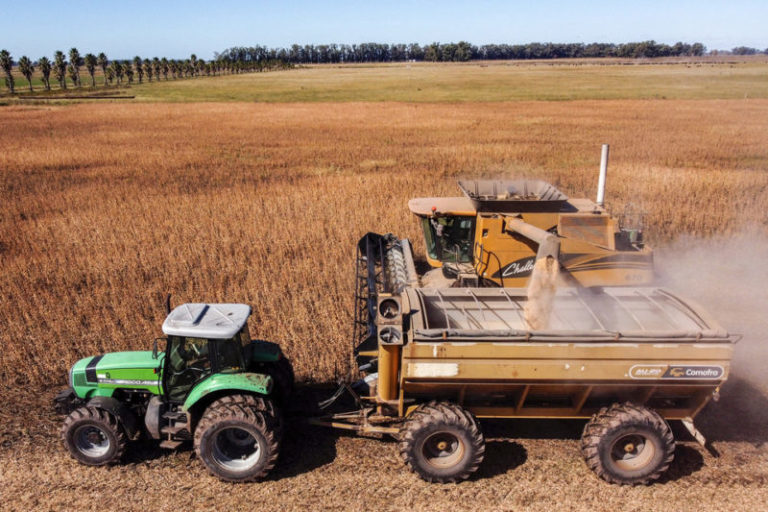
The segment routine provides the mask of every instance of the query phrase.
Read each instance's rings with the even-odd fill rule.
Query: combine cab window
[[[434,218],[422,218],[427,250],[430,257],[443,262],[471,262],[475,222],[475,217],[445,216]]]

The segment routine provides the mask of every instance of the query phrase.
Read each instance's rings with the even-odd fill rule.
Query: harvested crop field
[[[125,509],[234,508],[284,509],[466,509],[697,510],[762,509],[768,496],[768,387],[759,363],[764,360],[766,288],[736,289],[721,303],[723,279],[713,262],[740,269],[744,283],[762,283],[768,219],[768,100],[618,100],[606,101],[428,104],[388,103],[299,103],[113,104],[2,108],[0,115],[0,291],[0,376],[6,384],[0,409],[0,486],[6,505],[16,510],[82,508],[115,500]],[[654,245],[675,248],[683,234],[698,240],[740,240],[751,265],[740,264],[740,253],[691,253],[688,260],[668,259],[678,286],[697,280],[681,271],[701,263],[705,287],[694,292],[730,330],[748,334],[720,403],[708,405],[697,424],[723,455],[714,459],[691,440],[681,443],[667,480],[651,487],[625,488],[606,485],[588,471],[578,452],[581,422],[491,422],[484,425],[489,442],[487,459],[476,478],[458,485],[428,485],[406,471],[392,442],[348,436],[296,423],[292,426],[278,468],[266,483],[227,485],[207,475],[188,450],[170,454],[140,443],[121,467],[88,468],[71,461],[55,435],[60,421],[48,408],[54,390],[65,385],[67,368],[78,358],[107,351],[148,348],[160,329],[164,293],[173,292],[175,301],[242,301],[252,305],[251,334],[280,343],[293,361],[307,400],[328,392],[319,386],[349,373],[354,244],[366,231],[392,232],[415,241],[417,254],[424,252],[421,238],[405,204],[410,197],[455,194],[457,176],[536,177],[551,181],[572,197],[594,196],[599,150],[603,141],[612,144],[607,201],[618,214],[629,204],[647,212],[646,233]]]

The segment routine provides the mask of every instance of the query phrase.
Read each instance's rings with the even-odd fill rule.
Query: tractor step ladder
[[[186,431],[187,427],[186,423],[178,423],[176,424],[162,427],[161,432],[163,434],[167,434],[169,437],[177,434],[182,431]]]
[[[170,440],[163,440],[159,445],[161,448],[173,450],[179,447],[183,442],[184,441]]]

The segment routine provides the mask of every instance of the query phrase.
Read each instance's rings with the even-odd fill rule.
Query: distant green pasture
[[[553,101],[596,99],[707,99],[768,98],[768,62],[761,60],[736,63],[668,63],[633,61],[627,63],[561,60],[529,62],[412,63],[353,65],[319,65],[284,71],[162,81],[130,86],[130,94],[135,94],[138,100],[168,102],[206,102],[237,101],[256,102],[376,101],[439,102],[544,100]],[[28,92],[26,80],[16,77],[17,92]],[[38,74],[32,82],[37,93],[43,90]],[[85,73],[82,83],[90,85],[90,77]],[[97,77],[98,90],[104,78]],[[51,81],[55,90],[59,86]]]
[[[286,71],[247,74],[187,80],[155,82],[131,89],[138,99],[152,101],[257,101],[262,102],[377,101],[432,102],[602,99],[705,99],[768,98],[768,62],[732,64],[690,64],[608,65],[580,64],[560,61],[551,63],[530,63],[508,62],[502,63],[351,65],[342,66],[322,65]]]

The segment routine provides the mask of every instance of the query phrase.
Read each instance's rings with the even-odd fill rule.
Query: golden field
[[[429,485],[406,471],[392,443],[349,436],[293,423],[276,473],[264,484],[230,485],[210,478],[188,452],[165,453],[148,444],[133,446],[126,464],[112,468],[86,468],[70,459],[55,435],[59,424],[48,403],[75,359],[107,351],[149,348],[161,329],[164,294],[172,292],[175,301],[241,301],[252,305],[251,334],[280,343],[294,363],[300,380],[313,384],[332,382],[350,371],[354,250],[357,239],[368,231],[391,232],[414,240],[417,254],[423,251],[420,233],[405,204],[410,197],[457,194],[456,177],[537,177],[551,181],[571,197],[595,195],[600,143],[611,143],[607,200],[617,214],[629,204],[647,212],[646,235],[655,246],[667,246],[684,234],[704,238],[748,232],[759,238],[768,234],[768,99],[723,99],[715,100],[590,100],[565,102],[439,103],[157,103],[0,107],[0,291],[0,374],[6,399],[0,407],[0,490],[12,510],[82,508],[116,499],[124,509],[255,508],[266,510],[347,509],[465,509],[700,510],[760,509],[768,496],[768,410],[764,387],[736,376],[720,402],[706,409],[699,425],[724,455],[716,460],[690,441],[681,444],[669,476],[657,486],[627,489],[604,484],[586,469],[577,449],[580,421],[488,423],[489,456],[477,477],[460,485]]]
[[[535,176],[550,180],[572,197],[594,196],[600,142],[612,143],[608,197],[611,208],[620,213],[628,203],[647,213],[647,232],[651,242],[662,242],[683,233],[701,236],[739,232],[747,225],[768,229],[768,100],[701,102],[591,102],[426,105],[399,104],[301,104],[94,105],[3,109],[0,149],[4,203],[0,220],[3,306],[0,318],[0,354],[5,382],[40,385],[63,382],[70,363],[81,357],[112,350],[149,348],[163,318],[163,294],[172,293],[175,301],[242,301],[253,305],[252,334],[279,342],[294,361],[300,378],[324,382],[347,374],[349,358],[355,241],[367,231],[390,232],[413,239],[422,254],[417,223],[406,208],[409,197],[457,194],[456,176]]]

